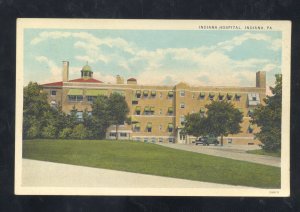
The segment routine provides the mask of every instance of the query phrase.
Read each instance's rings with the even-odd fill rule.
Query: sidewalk
[[[91,187],[132,188],[243,188],[248,189],[252,187],[236,186],[188,180],[164,177],[149,175],[104,169],[55,163],[35,160],[23,159],[22,162],[22,186],[27,187]]]
[[[255,149],[255,146],[249,146],[251,147],[245,146],[235,146],[233,145],[229,146],[229,145],[221,147],[222,146],[210,146],[194,145],[190,144],[188,145],[184,144],[162,143],[157,143],[160,145],[171,148],[200,153],[210,155],[227,158],[244,161],[272,166],[281,167],[281,160],[279,157],[275,157],[263,155],[259,155],[246,153],[247,148]]]

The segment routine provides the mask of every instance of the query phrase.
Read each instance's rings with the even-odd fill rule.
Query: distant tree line
[[[114,93],[109,96],[97,96],[91,106],[92,108],[92,112],[88,113],[87,109],[83,110],[82,119],[78,119],[77,114],[77,110],[74,106],[70,113],[63,112],[61,105],[57,105],[57,107],[51,107],[47,99],[47,94],[42,92],[42,87],[34,82],[30,82],[24,89],[23,118],[23,139],[47,138],[56,139],[54,138],[67,139],[101,139],[105,138],[105,134],[108,127],[112,124],[116,126],[116,131],[118,131],[118,126],[126,121],[129,110],[128,106],[125,100],[125,97],[118,93]]]

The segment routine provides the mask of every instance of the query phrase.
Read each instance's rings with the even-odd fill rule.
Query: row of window
[[[141,130],[141,126],[139,122],[136,122],[133,127],[133,131],[136,132],[140,132]],[[150,122],[148,122],[145,128],[146,132],[152,132],[152,123]],[[172,123],[169,123],[167,127],[166,126],[167,132],[172,133],[174,129],[174,127]],[[159,127],[159,131],[163,131],[163,127],[160,123]]]
[[[167,138],[165,139],[161,137],[155,138],[157,137],[142,137],[144,138],[138,137],[134,137],[133,140],[138,141],[146,142],[150,142],[154,143],[158,142],[162,143],[162,142],[166,141],[170,143],[174,143],[175,141],[176,140],[172,137]]]

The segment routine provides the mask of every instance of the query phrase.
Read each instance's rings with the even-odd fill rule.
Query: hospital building
[[[243,120],[240,133],[224,137],[224,144],[239,144],[250,145],[259,144],[260,142],[254,138],[254,133],[260,130],[255,126],[251,125],[250,121],[254,108],[258,106],[266,96],[266,73],[263,71],[257,71],[256,76],[256,87],[221,86],[191,86],[187,82],[183,82],[173,85],[145,85],[139,84],[138,79],[134,78],[125,79],[121,76],[117,75],[114,83],[106,83],[94,78],[92,68],[88,65],[84,65],[82,69],[77,71],[81,78],[69,79],[69,61],[63,61],[62,68],[62,81],[43,84],[43,91],[47,93],[49,102],[52,106],[61,105],[64,112],[69,113],[72,109],[74,105],[77,110],[77,115],[80,120],[83,112],[86,108],[91,113],[91,106],[93,99],[100,95],[109,95],[116,92],[124,96],[131,112],[128,114],[133,122],[129,125],[125,123],[119,127],[119,139],[134,140],[146,142],[169,142],[186,144],[191,143],[196,139],[192,136],[181,134],[185,119],[186,114],[198,112],[205,114],[206,110],[205,105],[210,104],[211,101],[230,101],[238,109],[243,113]],[[111,125],[107,130],[106,139],[114,139],[116,135],[115,127]]]

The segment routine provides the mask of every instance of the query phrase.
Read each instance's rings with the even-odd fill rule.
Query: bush
[[[85,128],[83,124],[80,124],[76,125],[73,129],[71,134],[71,138],[78,139],[84,139],[89,137],[89,134],[87,128]]]
[[[59,137],[59,138],[63,139],[70,138],[70,137],[72,133],[72,129],[70,128],[64,128],[61,132],[60,130]]]
[[[55,138],[56,136],[56,132],[57,134],[56,128],[52,125],[47,125],[49,126],[44,127],[42,131],[42,137],[45,138]]]
[[[26,133],[25,138],[30,139],[37,138],[39,134],[39,130],[37,126],[33,125],[28,129],[28,131]]]

